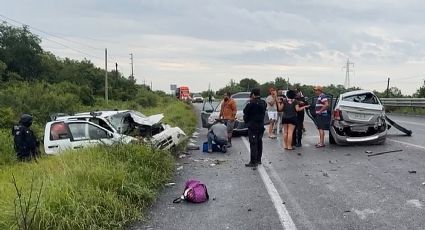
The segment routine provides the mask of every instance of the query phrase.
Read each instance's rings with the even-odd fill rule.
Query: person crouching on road
[[[216,119],[216,121],[210,128],[208,134],[208,151],[210,154],[213,150],[212,145],[213,140],[217,145],[221,146],[223,152],[226,152],[226,146],[228,143],[228,135],[227,128],[224,124],[222,119]]]
[[[306,108],[308,107],[308,105],[300,106],[298,101],[296,100],[295,99],[296,94],[294,90],[289,90],[287,93],[287,99],[286,101],[285,99],[283,104],[279,104],[278,106],[283,107],[284,114],[282,119],[283,129],[283,148],[286,150],[293,150],[292,141],[293,143],[293,134],[295,127],[297,123],[297,112],[302,111]]]
[[[324,141],[325,132],[324,131],[326,127],[328,121],[328,117],[329,115],[327,111],[329,104],[328,100],[326,96],[323,92],[323,87],[321,86],[315,86],[314,89],[315,94],[318,96],[315,107],[317,126],[319,133],[319,141],[320,142],[315,145],[316,148],[320,148],[325,146]]]
[[[219,117],[220,119],[224,119],[224,122],[227,127],[228,135],[228,142],[227,147],[231,147],[232,146],[232,142],[231,142],[233,130],[235,124],[235,120],[237,111],[236,102],[231,98],[231,94],[230,92],[226,92],[222,103],[220,112]]]
[[[262,138],[265,130],[264,125],[264,119],[267,105],[265,101],[260,98],[260,89],[256,88],[251,91],[251,98],[245,107],[243,111],[244,115],[244,120],[247,125],[248,129],[248,133],[250,145],[250,162],[244,165],[247,167],[255,167],[259,164],[261,164],[261,160],[263,148]]]
[[[267,105],[267,109],[269,121],[269,125],[268,132],[269,138],[275,139],[276,137],[273,130],[274,130],[274,126],[278,124],[276,124],[277,118],[277,93],[276,89],[272,87],[272,88],[269,89],[269,95],[266,99]]]
[[[18,125],[14,125],[12,130],[12,134],[14,138],[14,146],[17,156],[18,160],[22,161],[34,159],[38,156],[39,151],[38,150],[39,144],[34,133],[30,128],[32,124],[33,120],[32,116],[28,114],[23,114],[21,117]]]

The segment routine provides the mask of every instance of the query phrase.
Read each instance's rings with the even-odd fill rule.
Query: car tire
[[[337,144],[336,143],[336,142],[332,134],[331,130],[329,130],[329,143],[333,145]]]

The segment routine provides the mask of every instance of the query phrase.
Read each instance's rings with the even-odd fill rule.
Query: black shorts
[[[296,125],[297,123],[297,117],[292,117],[286,118],[288,117],[283,117],[282,120],[282,124],[289,124]]]
[[[329,129],[330,122],[329,117],[329,115],[318,115],[316,116],[317,128],[320,129],[325,130]]]

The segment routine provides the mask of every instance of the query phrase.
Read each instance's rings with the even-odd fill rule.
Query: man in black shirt
[[[248,129],[248,133],[250,145],[250,162],[244,165],[247,167],[255,167],[259,164],[261,164],[261,160],[263,147],[262,138],[265,130],[264,125],[264,119],[267,105],[265,101],[260,98],[260,89],[256,88],[251,91],[251,99],[245,107],[243,111],[244,115],[244,120],[247,125]]]
[[[18,160],[22,161],[26,160],[35,159],[38,154],[38,149],[39,143],[30,127],[32,124],[33,120],[32,116],[27,114],[23,114],[20,119],[19,124],[14,126],[12,132],[14,139],[14,145]]]

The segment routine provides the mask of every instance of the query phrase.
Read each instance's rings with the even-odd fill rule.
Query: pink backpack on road
[[[209,199],[209,195],[206,186],[201,182],[197,180],[189,180],[185,182],[185,187],[183,195],[181,197],[177,198],[172,202],[174,203],[178,203],[184,200],[195,203],[201,203],[206,201]]]

